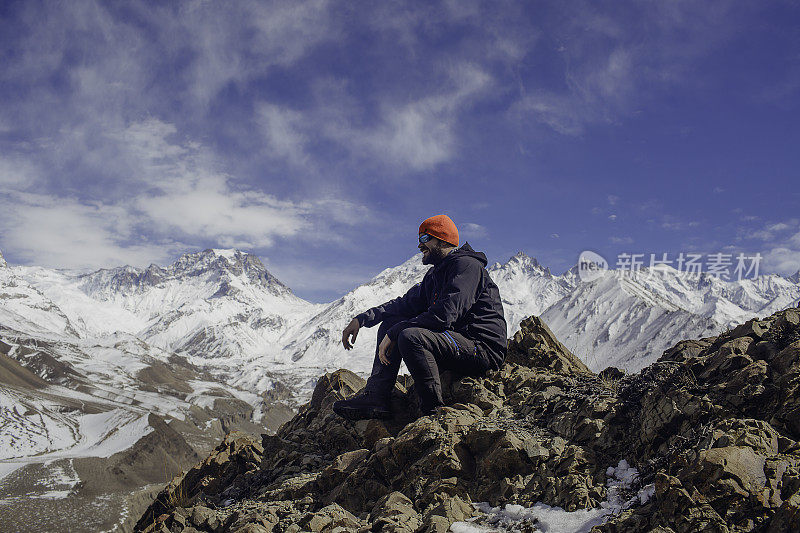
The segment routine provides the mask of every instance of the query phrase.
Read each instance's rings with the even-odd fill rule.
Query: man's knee
[[[397,345],[401,353],[419,346],[423,343],[425,338],[424,336],[426,331],[424,328],[411,327],[403,329],[398,335],[397,340]]]

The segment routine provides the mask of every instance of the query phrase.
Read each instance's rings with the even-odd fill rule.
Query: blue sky
[[[183,252],[213,247],[235,247],[258,254],[272,272],[305,298],[326,302],[416,252],[416,230],[422,219],[439,212],[451,215],[466,240],[498,262],[522,250],[559,273],[573,265],[582,250],[593,250],[612,260],[618,253],[762,253],[762,271],[790,274],[800,269],[800,127],[800,4],[788,1],[755,2],[338,2],[317,0],[285,2],[3,2],[0,7],[0,250],[10,263],[76,268],[169,263]]]

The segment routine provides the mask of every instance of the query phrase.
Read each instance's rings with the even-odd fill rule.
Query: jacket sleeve
[[[408,317],[413,317],[417,315],[425,309],[425,299],[422,286],[425,281],[423,278],[423,281],[412,286],[405,295],[394,299],[372,308],[356,316],[359,322],[362,327],[371,327],[381,322],[386,315],[394,315]]]
[[[392,341],[396,341],[398,334],[404,329],[410,327],[421,327],[435,331],[443,331],[452,327],[475,303],[482,276],[482,264],[470,258],[464,258],[456,261],[452,268],[449,278],[437,300],[425,311],[411,319],[397,324],[388,330],[387,334]]]

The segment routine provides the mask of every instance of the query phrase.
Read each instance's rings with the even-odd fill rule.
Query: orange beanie
[[[419,234],[426,233],[430,235],[455,246],[459,246],[459,236],[457,228],[451,219],[447,215],[441,214],[430,217],[420,225]]]

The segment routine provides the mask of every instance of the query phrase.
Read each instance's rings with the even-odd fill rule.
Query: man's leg
[[[393,316],[384,319],[378,331],[378,340],[376,348],[372,374],[368,379],[364,389],[352,397],[334,402],[333,411],[343,417],[354,420],[373,418],[391,418],[390,403],[390,394],[395,384],[399,369],[402,360],[396,346],[389,355],[390,365],[383,365],[380,361],[378,355],[378,347],[389,328],[405,318]]]
[[[392,390],[395,385],[402,359],[397,349],[397,344],[389,355],[390,365],[384,365],[380,360],[378,356],[378,348],[387,331],[393,326],[407,318],[392,315],[385,318],[379,326],[376,345],[372,373],[368,379],[365,389],[375,393],[384,398],[388,401]]]
[[[439,370],[450,370],[466,375],[482,375],[488,370],[489,364],[477,349],[474,341],[454,332],[435,332],[422,328],[407,328],[398,335],[398,349],[413,378],[420,401],[421,410],[425,414],[429,414],[438,406],[443,405]]]

